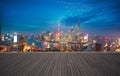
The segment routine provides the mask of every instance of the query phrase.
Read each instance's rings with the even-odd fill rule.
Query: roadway
[[[120,76],[120,53],[59,53],[61,52],[56,53],[50,52],[52,53],[47,52],[47,53],[42,52],[44,53],[0,53],[0,76]]]

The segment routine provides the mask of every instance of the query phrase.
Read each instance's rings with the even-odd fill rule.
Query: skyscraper
[[[71,29],[71,39],[73,39],[74,35],[74,24]]]
[[[71,32],[74,33],[74,24],[71,29]]]
[[[78,19],[78,24],[77,33],[79,37],[80,34],[80,19]]]
[[[13,42],[16,43],[17,43],[17,34],[18,33],[14,32],[14,37]]]
[[[61,33],[60,28],[60,22],[58,22],[58,37],[60,38]]]
[[[58,22],[58,33],[60,33],[60,22]]]

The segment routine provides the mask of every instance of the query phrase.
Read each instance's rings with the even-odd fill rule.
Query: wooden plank
[[[120,53],[77,53],[59,53],[61,52],[53,53],[55,52],[51,53],[47,52],[49,53],[0,53],[0,76],[120,76]]]

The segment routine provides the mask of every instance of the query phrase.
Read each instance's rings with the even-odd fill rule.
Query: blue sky
[[[72,25],[75,25],[77,28],[78,20],[80,18],[81,32],[85,33],[86,32],[90,34],[105,34],[109,33],[120,32],[119,29],[120,31],[120,0],[4,0],[0,2],[1,11],[0,14],[0,21],[2,25],[3,29],[3,32],[14,32],[25,33],[23,32],[32,33],[38,33],[44,31],[57,31],[57,25],[59,21],[61,25],[61,29],[66,32],[69,30]]]

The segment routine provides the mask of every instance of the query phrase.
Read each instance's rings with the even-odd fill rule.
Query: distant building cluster
[[[93,51],[102,52],[108,52],[106,51],[112,52],[116,52],[114,51],[120,52],[120,38],[118,37],[101,36],[94,36],[90,37],[87,33],[81,33],[80,30],[80,20],[78,20],[77,33],[75,33],[75,27],[74,25],[69,29],[67,33],[66,33],[62,31],[61,32],[61,28],[60,23],[58,23],[58,27],[56,32],[52,32],[48,31],[49,32],[43,32],[42,34],[36,35],[21,35],[16,32],[12,33],[10,33],[2,34],[1,27],[0,25],[0,52],[46,52],[50,51],[67,52],[81,52],[85,51],[89,52]]]

